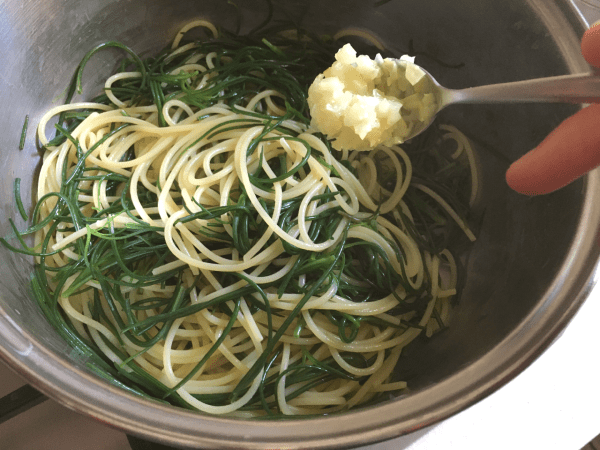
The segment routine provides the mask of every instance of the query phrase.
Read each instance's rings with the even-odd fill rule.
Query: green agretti
[[[213,405],[226,405],[241,397],[256,378],[261,376],[259,390],[241,410],[263,410],[267,417],[279,417],[277,385],[284,375],[288,386],[298,386],[285,396],[288,401],[312,388],[339,378],[360,381],[367,378],[348,373],[331,357],[317,361],[310,345],[302,348],[302,357],[281,373],[268,373],[282,351],[278,341],[286,333],[299,337],[306,325],[300,311],[311,297],[321,295],[334,283],[337,287],[337,295],[356,302],[367,302],[394,294],[400,284],[408,294],[391,313],[424,312],[430,298],[431,280],[426,278],[419,288],[413,288],[405,273],[397,273],[385,252],[375,244],[348,237],[350,228],[361,225],[377,231],[377,211],[361,221],[347,216],[340,207],[326,209],[310,217],[309,237],[316,243],[329,241],[342,222],[345,230],[333,248],[320,253],[305,251],[283,241],[284,256],[296,258],[289,272],[279,281],[258,285],[241,273],[214,273],[223,287],[242,281],[244,286],[210,300],[191,304],[189,288],[182,281],[185,265],[156,274],[153,270],[173,260],[160,227],[152,226],[130,212],[135,209],[128,195],[131,179],[124,175],[86,165],[86,157],[109,138],[130,125],[115,128],[85,153],[71,132],[94,111],[85,109],[61,114],[50,148],[69,140],[76,146],[78,163],[68,172],[65,164],[60,191],[41,197],[31,213],[32,224],[22,232],[10,220],[18,245],[1,238],[0,242],[13,251],[37,257],[31,286],[35,298],[53,326],[99,376],[134,393],[189,408],[176,391],[200,370],[229,335],[240,310],[240,299],[246,299],[253,314],[261,310],[267,315],[268,327],[264,349],[232,392],[215,394],[194,394],[195,398]],[[245,118],[219,123],[196,141],[228,131],[260,126],[264,129],[248,146],[248,156],[262,143],[274,139],[267,135],[275,129],[289,140],[299,140],[306,148],[306,156],[289,171],[285,154],[270,162],[275,178],[259,169],[249,175],[253,185],[271,193],[273,184],[303,171],[311,154],[333,173],[320,154],[284,124],[289,118],[308,125],[307,88],[319,71],[329,66],[339,45],[301,32],[298,39],[283,38],[272,30],[241,36],[222,32],[219,38],[192,43],[183,51],[165,50],[153,58],[142,59],[122,43],[108,42],[91,50],[83,59],[69,88],[67,103],[80,88],[86,62],[97,52],[105,48],[122,48],[128,55],[118,71],[137,70],[140,76],[117,81],[110,90],[129,106],[156,104],[160,126],[167,126],[161,107],[175,97],[196,111],[222,102]],[[132,361],[164,338],[174,321],[208,308],[229,317],[227,324],[208,352],[175,387],[167,387]],[[242,256],[260,240],[267,228],[241,185],[233,191],[227,206],[206,207],[196,201],[199,211],[178,219],[181,224],[201,218],[209,223],[197,232],[211,239],[211,249],[235,248]],[[463,193],[469,176],[465,166],[438,149],[438,131],[433,130],[405,148],[413,159],[415,177],[441,195],[459,214],[468,214]],[[399,225],[419,244],[422,252],[438,253],[458,236],[458,228],[445,210],[418,190],[409,187],[405,199],[414,215],[414,223],[401,213],[402,221]],[[94,342],[80,335],[59,306],[61,296],[72,295],[92,289],[91,317],[108,327],[121,344],[125,338],[143,349],[133,357],[102,335],[104,345],[123,362],[114,365]],[[330,310],[324,314],[338,330],[340,340],[348,344],[355,339],[362,322],[399,329],[420,328],[418,313],[414,319],[393,323],[380,318]],[[70,259],[59,268],[45,264],[48,257],[62,250],[52,250],[49,239],[55,229],[87,231],[70,245],[80,259]],[[268,88],[283,94],[283,117],[240,109],[244,101]],[[82,185],[99,180],[107,183],[109,193],[116,198],[108,208],[96,208],[91,215],[83,215],[78,196],[96,194]],[[208,72],[171,73],[196,53],[215,53],[213,75],[202,89],[193,89],[196,80]],[[273,311],[265,293],[268,288],[275,288],[280,297],[284,293],[302,294],[302,298],[286,316]],[[132,303],[122,288],[136,288],[153,285],[172,286],[171,298],[155,297]],[[283,201],[278,224],[285,232],[296,226],[302,196]],[[341,352],[341,358],[356,367],[368,367],[372,362],[359,353]],[[158,195],[140,185],[138,194],[144,208],[157,207]],[[41,245],[34,248],[26,244],[27,237],[46,227],[51,227]],[[105,218],[125,213],[133,222],[118,228]],[[28,218],[20,196],[20,179],[14,185],[16,204],[23,219]],[[383,159],[379,168],[380,184],[393,186]],[[340,193],[328,191],[312,199],[321,206]],[[57,203],[48,217],[41,217],[40,208],[48,200]],[[387,239],[401,264],[405,258],[397,242]],[[272,215],[274,203],[261,199],[261,206]],[[108,95],[102,94],[92,101],[112,105]],[[274,274],[279,268],[271,264],[262,274]],[[104,228],[92,229],[99,220],[107,220]],[[232,235],[221,231],[224,224],[232,226]],[[366,284],[348,283],[345,279],[362,279]],[[159,311],[148,316],[138,319],[142,311]],[[124,155],[122,161],[134,158],[133,150]],[[345,161],[344,166],[356,175],[356,169]],[[108,303],[108,311],[101,306],[101,296]],[[320,136],[334,155],[341,156]],[[397,223],[391,213],[383,216]],[[177,205],[186,207],[180,195]],[[86,284],[95,279],[97,288]],[[280,238],[272,235],[267,244]],[[283,322],[275,328],[274,319]]]

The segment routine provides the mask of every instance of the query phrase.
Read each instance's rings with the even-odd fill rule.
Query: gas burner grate
[[[0,398],[0,424],[24,412],[48,399],[48,398],[31,386],[27,384]]]
[[[27,384],[0,398],[0,424],[1,424],[22,413],[38,405],[49,398],[31,386]],[[133,436],[127,435],[127,439],[132,450],[181,450],[176,448],[144,440]]]

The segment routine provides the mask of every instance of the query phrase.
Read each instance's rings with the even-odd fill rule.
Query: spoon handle
[[[600,76],[589,74],[575,74],[543,78],[489,85],[458,90],[448,90],[443,103],[494,103],[519,102],[600,103]]]

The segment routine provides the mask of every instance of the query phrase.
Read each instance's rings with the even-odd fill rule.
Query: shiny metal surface
[[[537,102],[560,103],[600,103],[600,77],[593,74],[571,74],[558,76],[487,85],[455,90],[448,90],[443,87],[442,104],[440,109],[455,103],[485,103],[516,103]]]
[[[529,103],[571,103],[575,104],[588,103],[600,103],[600,76],[593,73],[572,74],[477,86],[460,89],[450,89],[441,85],[430,72],[424,71],[431,81],[432,87],[431,91],[437,100],[437,111],[426,120],[413,127],[410,136],[404,140],[411,139],[422,133],[435,121],[437,114],[447,107],[459,104]]]
[[[531,199],[510,192],[503,181],[508,163],[531,148],[576,107],[560,105],[494,105],[445,110],[440,116],[466,132],[477,146],[484,188],[480,203],[481,231],[466,261],[468,280],[450,329],[428,342],[416,342],[397,368],[410,383],[411,393],[377,406],[325,418],[276,422],[253,422],[205,416],[135,398],[95,377],[85,366],[85,360],[66,347],[40,315],[28,292],[30,261],[0,249],[0,356],[36,387],[66,405],[121,429],[158,441],[189,448],[348,448],[408,433],[448,417],[489,394],[515,376],[553,341],[589,293],[599,251],[595,240],[600,228],[600,175],[596,172],[555,194]],[[276,17],[292,17],[302,25],[327,34],[348,26],[372,29],[396,54],[417,53],[417,61],[445,85],[454,88],[589,71],[579,52],[579,36],[594,17],[584,6],[600,16],[596,0],[475,0],[453,1],[393,0],[376,8],[373,2],[347,0],[341,10],[337,1],[276,1]],[[12,199],[13,177],[21,177],[23,198],[28,199],[39,158],[33,138],[33,126],[44,111],[58,100],[82,55],[94,45],[107,40],[121,40],[143,54],[163,47],[183,23],[200,16],[231,28],[235,28],[236,7],[225,1],[85,0],[75,3],[53,0],[0,0],[0,36],[4,44],[0,49],[0,98],[5,108],[0,139],[0,236],[10,235],[9,217],[22,226]],[[120,54],[109,51],[99,55],[86,70],[85,97],[97,92],[100,80],[112,71]],[[249,0],[237,3],[247,29],[262,20],[265,1]],[[22,123],[27,114],[32,125],[23,151],[18,151]],[[445,66],[465,64],[455,70]]]

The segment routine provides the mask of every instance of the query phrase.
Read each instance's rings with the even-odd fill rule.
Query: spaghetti
[[[403,348],[422,333],[429,335],[448,324],[451,300],[460,288],[457,262],[447,245],[453,230],[460,229],[471,240],[475,238],[448,188],[437,189],[436,173],[447,174],[449,163],[464,168],[463,160],[472,161],[468,140],[455,128],[446,128],[443,138],[457,143],[457,150],[443,153],[440,143],[414,151],[418,162],[401,146],[380,147],[369,152],[334,151],[327,140],[309,127],[305,90],[316,73],[305,71],[307,57],[328,66],[332,54],[307,37],[293,42],[283,37],[260,39],[219,34],[212,24],[200,20],[181,30],[171,48],[144,62],[133,54],[120,71],[105,82],[105,93],[92,102],[67,104],[50,110],[39,123],[39,142],[45,147],[32,226],[19,235],[21,248],[2,241],[5,246],[36,257],[35,294],[45,314],[72,346],[88,358],[88,365],[100,375],[134,392],[212,414],[227,414],[242,417],[331,413],[371,401],[407,385],[392,374]],[[200,42],[184,42],[185,32],[194,27],[207,27],[213,38]],[[47,124],[59,115],[56,138],[46,137]],[[30,249],[20,236],[35,234],[35,244]],[[466,199],[476,197],[475,181]]]

